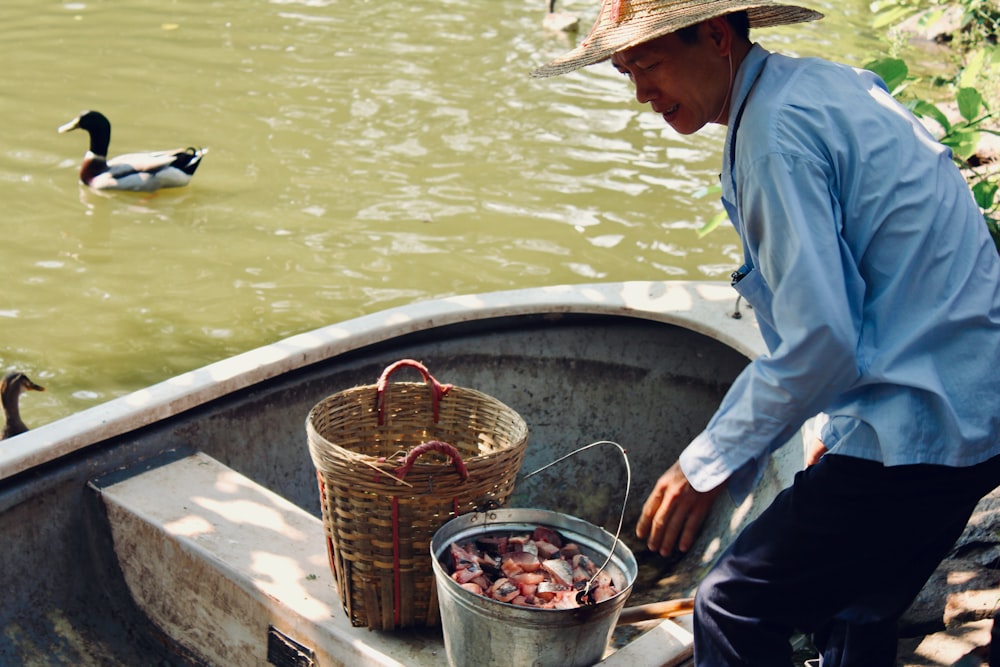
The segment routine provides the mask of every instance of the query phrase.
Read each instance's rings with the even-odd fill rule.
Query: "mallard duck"
[[[190,181],[207,149],[190,147],[181,149],[126,154],[107,159],[111,130],[110,122],[102,113],[90,110],[82,112],[78,117],[58,128],[61,134],[78,128],[86,130],[90,137],[90,145],[82,163],[79,174],[81,182],[96,190],[122,190],[151,192],[162,188],[185,186]]]
[[[33,382],[23,372],[9,372],[0,381],[0,400],[5,418],[5,424],[0,436],[0,440],[14,436],[29,430],[21,418],[19,410],[19,397],[25,391],[45,391],[44,387]]]
[[[548,30],[556,32],[577,32],[579,25],[579,18],[576,14],[569,12],[555,12],[555,0],[549,0],[548,7],[548,11],[543,21],[543,26]]]

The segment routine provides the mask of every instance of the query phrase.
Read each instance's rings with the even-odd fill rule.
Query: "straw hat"
[[[615,53],[647,41],[712,18],[739,11],[747,11],[751,29],[818,20],[824,16],[819,12],[799,6],[784,4],[770,0],[602,0],[600,15],[588,35],[578,47],[532,72],[533,77],[548,77],[566,73],[608,59]]]

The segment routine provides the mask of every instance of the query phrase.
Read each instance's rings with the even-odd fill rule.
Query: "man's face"
[[[685,135],[694,133],[710,122],[726,122],[726,115],[720,115],[727,100],[731,74],[728,57],[720,55],[717,42],[711,35],[712,26],[705,22],[698,26],[698,40],[692,44],[687,43],[672,33],[614,54],[611,60],[616,69],[628,76],[635,86],[637,100],[641,103],[649,103],[653,111],[662,115],[665,121],[678,132]]]

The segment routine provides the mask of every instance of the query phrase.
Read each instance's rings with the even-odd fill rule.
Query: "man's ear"
[[[705,33],[718,52],[720,56],[726,56],[730,53],[732,46],[732,30],[727,20],[723,17],[714,17],[705,21]]]

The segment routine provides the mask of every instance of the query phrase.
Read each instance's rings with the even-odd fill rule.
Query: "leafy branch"
[[[980,88],[997,92],[997,74],[1000,69],[1000,49],[996,49],[1000,14],[996,6],[982,0],[879,0],[871,5],[876,14],[874,27],[895,25],[914,16],[920,16],[916,24],[924,26],[934,25],[949,9],[958,16],[955,31],[940,37],[940,41],[951,42],[953,49],[957,47],[960,64],[953,79],[938,84],[934,101],[913,93],[914,86],[909,85],[920,79],[911,75],[907,64],[900,58],[887,57],[870,62],[865,66],[881,76],[894,96],[917,116],[934,121],[940,128],[939,141],[951,149],[953,158],[964,174],[996,245],[1000,251],[1000,171],[977,153],[983,134],[1000,135],[997,129],[996,117]],[[956,107],[960,118],[953,120],[942,109],[940,103]]]
[[[920,86],[923,93],[915,92],[918,83],[927,84],[919,77],[912,75],[905,61],[898,57],[882,57],[864,66],[882,77],[893,96],[918,117],[928,119],[939,127],[938,140],[951,149],[953,158],[965,177],[999,252],[1000,245],[1000,166],[977,153],[984,134],[1000,136],[998,118],[987,98],[1000,98],[1000,49],[997,44],[1000,33],[1000,9],[995,0],[875,0],[870,6],[874,13],[873,28],[888,30],[887,38],[892,36],[892,28],[906,21],[915,21],[915,25],[925,28],[936,25],[946,16],[955,17],[953,31],[939,36],[938,40],[949,44],[955,56],[956,70],[953,78]],[[725,212],[718,212],[698,230],[699,237],[711,233],[726,217]],[[720,192],[718,184],[698,190],[695,196],[700,198]],[[941,105],[957,109],[958,119],[944,112]]]

